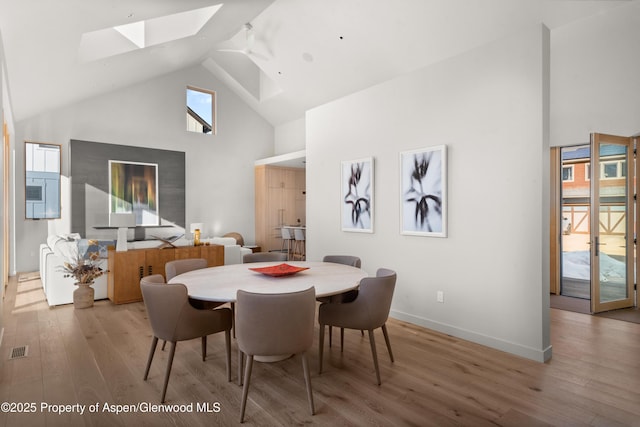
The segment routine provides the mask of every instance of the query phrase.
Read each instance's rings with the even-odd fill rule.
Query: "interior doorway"
[[[552,154],[552,180],[556,199],[552,205],[552,266],[552,293],[583,302],[588,312],[595,313],[638,305],[635,290],[637,260],[635,254],[635,199],[637,180],[635,170],[635,138],[600,134],[592,134],[590,143],[578,146],[555,148]]]

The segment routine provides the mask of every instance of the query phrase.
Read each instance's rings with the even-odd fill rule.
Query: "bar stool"
[[[294,228],[294,244],[293,259],[299,256],[300,260],[305,260],[305,234],[303,229],[299,228]]]
[[[291,244],[294,240],[294,236],[293,238],[291,234],[291,229],[286,227],[282,227],[281,230],[282,243],[281,248],[281,252],[285,252],[284,251],[286,245],[287,260],[289,260],[293,249]]]

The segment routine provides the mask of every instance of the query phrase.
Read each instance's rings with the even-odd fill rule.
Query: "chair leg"
[[[332,327],[330,324],[329,329],[329,346],[331,349],[332,345]]]
[[[243,378],[244,358],[244,354],[239,348],[238,350],[238,385],[241,386],[243,385]]]
[[[378,361],[375,343],[374,335],[373,330],[368,331],[369,335],[370,345],[371,347],[374,365],[376,373],[377,380],[377,384],[381,386],[381,384]]]
[[[244,381],[242,397],[240,419],[240,423],[243,423],[246,405],[247,398],[248,396],[248,392],[254,356],[252,355],[247,355],[247,359],[244,378]]]
[[[235,303],[231,301],[230,306],[232,317],[232,326],[233,336],[234,340],[236,338],[235,329]]]
[[[386,326],[386,324],[383,324],[382,329],[387,347],[389,353],[390,359],[393,364],[394,361],[394,357],[392,352],[389,338]]]
[[[201,343],[202,351],[201,349],[203,363],[205,361],[206,357],[207,337],[206,335],[201,337]]]
[[[340,328],[340,337],[341,353],[343,352],[344,340],[344,328]]]
[[[226,361],[227,381],[230,382],[231,380],[231,349],[230,347],[231,335],[229,330],[225,330],[225,341]]]
[[[155,335],[152,340],[152,342],[149,354],[144,376],[143,380],[147,380],[150,368],[158,342],[158,339]]]
[[[165,348],[167,341],[165,340],[164,339],[161,350],[164,351],[165,349]]]
[[[323,373],[322,372],[323,359],[323,355],[324,339],[325,325],[320,325],[319,330],[319,374]]]
[[[171,342],[170,352],[169,354],[165,376],[162,394],[161,399],[161,403],[164,403],[169,379],[176,347],[177,343],[175,342]]]
[[[309,368],[306,352],[302,354],[302,361],[305,381],[308,399],[310,410],[311,415],[314,415],[315,413],[313,398]]]

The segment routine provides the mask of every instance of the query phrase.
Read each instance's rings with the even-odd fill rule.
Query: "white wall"
[[[8,94],[6,78],[6,63],[4,53],[4,46],[1,31],[0,34],[0,126],[3,126],[6,122],[11,132],[13,129],[13,124],[12,120],[11,107]],[[3,283],[5,275],[9,273],[4,270],[4,262],[2,262],[4,255],[4,247],[1,243],[10,236],[4,236],[4,229],[3,224],[6,219],[4,215],[4,199],[1,195],[2,191],[0,191],[0,275],[3,279],[0,282],[0,301],[4,301],[4,297],[5,287]],[[0,128],[0,176],[4,176],[4,152],[3,148],[4,144],[2,128]],[[0,304],[0,344],[1,344],[4,331],[3,314],[3,304]]]
[[[625,6],[614,8],[605,14],[599,14],[553,30],[551,40],[551,146],[575,145],[588,142],[590,133],[594,132],[628,136],[640,134],[640,102],[637,97],[640,92],[640,57],[638,53],[640,44],[640,3],[632,2]]]
[[[324,254],[345,253],[361,256],[365,270],[372,275],[380,266],[397,270],[398,276],[391,316],[539,361],[550,358],[548,261],[548,126],[548,29],[537,27],[311,110],[307,114],[307,248],[309,259],[320,259]],[[405,236],[399,234],[399,151],[442,144],[448,147],[449,236],[445,238]],[[373,234],[340,232],[340,162],[369,156],[375,159],[375,221]],[[444,304],[435,302],[438,289],[444,292]]]
[[[72,139],[182,151],[186,152],[186,224],[193,222],[205,222],[205,235],[222,234],[232,231],[240,232],[248,243],[254,241],[254,181],[253,164],[255,160],[273,155],[274,139],[274,128],[250,108],[238,97],[202,67],[196,66],[63,108],[17,123],[17,141],[30,140],[63,144],[63,175],[69,175],[68,155],[69,140]],[[187,84],[217,91],[218,133],[214,137],[185,131],[185,92]],[[17,246],[18,271],[36,270],[38,265],[38,245],[46,240],[48,229],[47,221],[24,221],[24,193],[18,192],[16,211],[18,237]],[[24,169],[17,172],[17,189],[24,186]],[[17,164],[23,164],[23,147],[19,145]],[[68,206],[63,206],[63,221],[68,218]]]
[[[306,145],[306,131],[305,118],[299,119],[276,126],[274,133],[275,154],[278,155],[304,150]]]

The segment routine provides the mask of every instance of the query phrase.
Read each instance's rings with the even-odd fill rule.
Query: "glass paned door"
[[[561,216],[560,220],[561,234],[561,256],[560,295],[587,300],[591,299],[591,200],[590,180],[591,168],[591,146],[587,144],[578,146],[566,147],[561,148]]]
[[[591,274],[591,309],[593,313],[633,306],[634,271],[634,167],[633,142],[632,138],[600,134],[592,134],[591,149],[591,238],[590,242]]]

